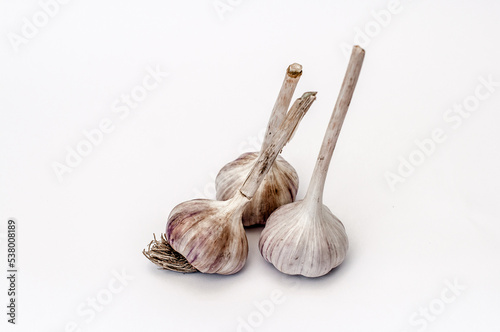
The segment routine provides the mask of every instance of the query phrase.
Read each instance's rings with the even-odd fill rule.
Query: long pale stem
[[[360,46],[354,46],[352,52],[342,86],[330,120],[324,138],[307,193],[305,199],[313,200],[322,204],[323,191],[326,178],[334,149],[351,100],[360,72],[364,58],[365,52]]]
[[[255,193],[280,152],[292,136],[301,120],[316,98],[316,92],[305,92],[300,99],[299,97],[295,102],[286,116],[285,120],[281,124],[272,139],[268,147],[260,154],[258,159],[240,189],[240,193],[249,199],[251,199]]]
[[[302,65],[295,63],[289,66],[284,79],[278,96],[272,111],[268,124],[265,137],[261,148],[261,152],[265,151],[271,142],[273,136],[285,118],[293,96],[293,94],[302,74]]]

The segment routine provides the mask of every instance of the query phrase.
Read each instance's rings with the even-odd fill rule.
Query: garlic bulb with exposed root
[[[251,201],[243,212],[243,226],[264,225],[269,216],[274,210],[283,205],[294,201],[297,193],[299,179],[295,170],[283,157],[279,156],[275,162]],[[217,200],[226,200],[232,197],[239,189],[246,177],[248,173],[259,157],[259,152],[250,152],[243,154],[233,161],[225,165],[217,175],[215,184],[216,188],[216,196]],[[302,66],[295,63],[289,66],[279,94],[270,117],[266,133],[261,149],[261,154],[268,147],[275,133],[285,117],[296,86],[302,73]]]
[[[225,201],[217,201],[205,199],[197,199],[178,204],[171,212],[168,219],[166,229],[166,237],[162,238],[161,242],[154,241],[144,253],[152,262],[163,268],[181,272],[190,272],[199,271],[204,273],[233,274],[239,271],[245,264],[248,253],[248,244],[241,219],[244,210],[252,198],[283,147],[287,143],[303,117],[315,99],[315,93],[306,93],[296,101],[267,148],[259,157],[239,190],[229,199]]]
[[[259,241],[259,249],[264,258],[282,272],[293,275],[303,275],[307,277],[318,277],[324,275],[343,262],[348,249],[348,239],[343,225],[323,203],[323,192],[328,169],[335,146],[358,79],[364,57],[364,50],[358,46],[354,46],[351,57],[338,99],[329,123],[308,190],[304,199],[278,208],[268,219]]]

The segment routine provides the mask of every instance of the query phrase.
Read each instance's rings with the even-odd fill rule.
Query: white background
[[[14,48],[13,34],[22,37],[22,27],[42,10],[38,1],[0,2],[0,231],[2,272],[6,269],[6,224],[9,217],[18,220],[18,325],[6,323],[7,283],[3,276],[0,294],[2,331],[70,331],[73,323],[82,331],[469,331],[496,331],[500,330],[499,193],[500,89],[499,85],[460,121],[448,110],[465,101],[473,103],[481,79],[500,82],[499,3],[495,1],[402,0],[383,27],[375,20],[373,12],[388,11],[388,1],[232,1],[231,10],[219,15],[212,1],[86,1],[64,3],[44,25]],[[213,197],[213,177],[223,165],[251,147],[266,124],[288,64],[298,61],[305,69],[294,98],[309,90],[318,91],[318,98],[282,155],[297,169],[301,182],[298,198],[303,197],[348,62],[341,46],[357,42],[366,49],[365,64],[330,167],[324,202],[344,223],[350,239],[350,252],[341,267],[321,278],[286,277],[261,258],[257,246],[260,229],[248,230],[250,252],[245,269],[233,276],[182,274],[159,270],[140,253],[155,233],[163,232],[168,214],[177,203],[201,196]],[[59,182],[53,163],[64,164],[69,150],[86,140],[83,132],[94,130],[107,117],[115,128]],[[151,67],[169,73],[125,118],[112,111],[115,102],[141,84]],[[418,158],[416,141],[428,140],[437,128],[447,137],[392,189],[386,179],[387,171],[397,175],[401,159]],[[115,273],[125,273],[130,280],[115,284]],[[86,302],[97,297],[101,303],[94,309]],[[462,290],[450,289],[449,283],[458,283]],[[369,37],[359,36],[367,28]]]

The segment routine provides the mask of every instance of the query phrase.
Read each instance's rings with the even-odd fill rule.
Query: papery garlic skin
[[[166,237],[172,248],[185,257],[190,264],[202,273],[233,274],[241,270],[245,263],[248,255],[248,243],[241,220],[241,213],[249,200],[239,193],[233,199],[226,201],[217,201],[202,199],[197,199],[179,204],[173,209],[169,216],[166,228]]]
[[[321,277],[343,262],[349,246],[348,239],[344,226],[324,204],[312,204],[299,201],[281,207],[274,212],[268,219],[259,241],[259,249],[265,260],[271,263],[281,272],[292,275],[302,275],[308,277]]]
[[[279,155],[249,204],[244,211],[242,219],[244,226],[264,225],[271,213],[281,206],[295,201],[299,183],[299,179],[296,170],[283,158]],[[218,174],[215,181],[216,195],[216,200],[226,200],[232,197],[239,189],[245,180],[245,176],[251,170],[259,155],[256,151],[243,154],[235,160],[225,165]]]

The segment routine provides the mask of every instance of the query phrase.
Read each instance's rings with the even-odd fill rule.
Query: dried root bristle
[[[161,235],[161,240],[159,241],[157,240],[155,235],[153,234],[154,239],[149,243],[148,248],[143,250],[143,254],[152,262],[156,265],[163,269],[179,272],[186,273],[198,272],[198,270],[189,263],[186,258],[173,249],[168,242],[164,234]]]

